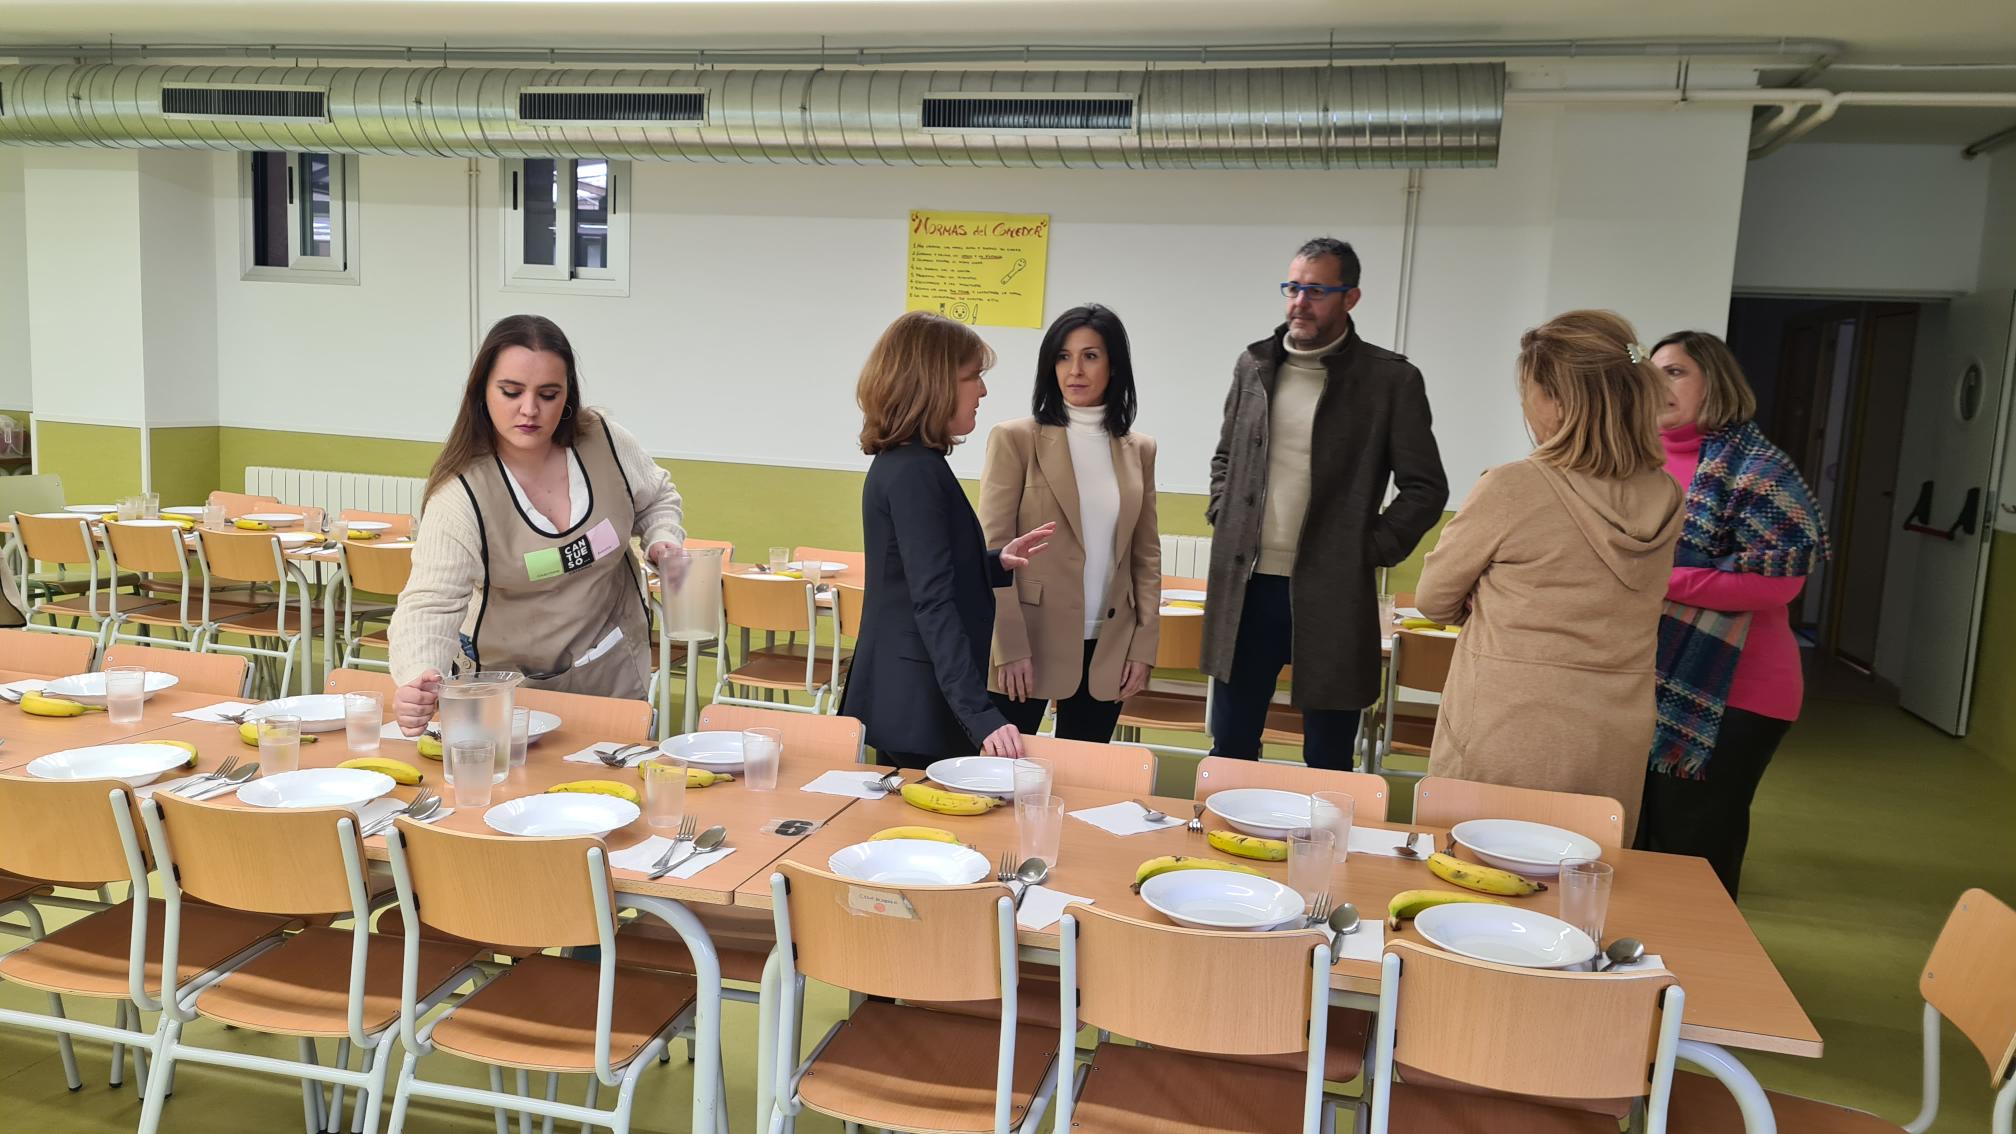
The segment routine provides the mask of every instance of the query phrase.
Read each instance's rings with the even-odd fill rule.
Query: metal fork
[[[233,752],[224,762],[211,772],[203,773],[191,778],[177,789],[176,794],[186,794],[190,789],[197,788],[213,780],[226,778],[238,767],[239,755]]]
[[[1318,895],[1314,900],[1304,928],[1320,926],[1326,923],[1332,910],[1332,897],[1327,891]]]
[[[374,823],[366,829],[362,837],[368,838],[388,830],[399,817],[407,815],[417,815],[432,808],[439,798],[431,789],[422,788],[404,808],[389,815]]]
[[[1008,883],[1016,877],[1016,864],[1013,852],[1004,850],[1000,856],[997,874],[997,882]]]
[[[1193,805],[1193,817],[1185,826],[1190,833],[1202,833],[1204,829],[1202,817],[1206,809],[1204,802],[1198,802]]]
[[[671,844],[657,862],[653,865],[651,874],[667,869],[683,843],[690,843],[696,838],[698,830],[696,816],[689,813],[683,817]]]
[[[644,752],[650,751],[656,746],[648,744],[628,744],[610,753],[597,753],[597,758],[606,766],[619,769],[627,767],[630,759]]]

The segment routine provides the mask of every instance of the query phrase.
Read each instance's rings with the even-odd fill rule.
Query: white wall
[[[29,158],[23,181],[28,219],[25,263],[30,281],[28,315],[34,413],[38,418],[137,426],[143,422],[145,364],[142,333],[141,217],[139,155],[132,151],[60,149],[36,152]]]
[[[1791,145],[1752,165],[1744,195],[1735,282],[1739,290],[1782,291],[1802,294],[1955,295],[1975,291],[1983,220],[1988,201],[1989,162],[1963,160],[1956,145]]]
[[[1141,427],[1162,440],[1161,480],[1166,491],[1202,491],[1230,366],[1243,345],[1268,334],[1282,316],[1277,284],[1297,243],[1326,231],[1354,241],[1365,263],[1361,331],[1372,343],[1393,343],[1405,173],[1108,172],[635,164],[631,296],[614,298],[508,291],[501,286],[496,163],[480,163],[475,279],[480,324],[522,310],[553,316],[575,341],[590,402],[608,406],[660,456],[859,469],[853,382],[871,341],[903,307],[904,218],[913,206],[1050,213],[1055,220],[1046,310],[1098,299],[1128,321],[1142,393]],[[1720,329],[1725,319],[1748,119],[1725,110],[1574,110],[1525,106],[1510,110],[1497,169],[1425,173],[1408,351],[1427,376],[1456,500],[1480,470],[1526,451],[1510,381],[1518,333],[1568,305],[1615,306],[1649,334],[1682,324]],[[445,432],[470,355],[467,162],[362,157],[361,286],[344,287],[239,281],[237,156],[213,156],[220,418],[224,424],[436,440]],[[1001,356],[981,425],[1025,414],[1039,330],[981,328]],[[977,476],[983,447],[973,443],[954,454],[959,473]]]
[[[146,419],[153,426],[208,425],[217,421],[217,347],[219,340],[214,265],[219,243],[213,229],[211,156],[201,151],[143,151],[139,160],[140,256],[143,301],[141,315],[146,382]]]
[[[25,219],[22,150],[0,146],[0,408],[31,409],[31,389]]]
[[[1979,280],[1981,288],[2016,289],[2016,146],[2004,146],[1987,162],[1990,178],[1987,215],[1980,247]],[[2006,502],[2016,498],[2016,444],[2011,444],[2006,452],[2000,499]],[[1998,505],[1995,525],[2002,531],[2016,531],[2016,513]],[[2010,391],[2004,396],[2016,403],[2016,391]],[[2016,416],[2016,405],[2008,411]]]

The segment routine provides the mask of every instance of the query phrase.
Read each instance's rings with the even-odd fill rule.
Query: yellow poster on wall
[[[929,310],[971,325],[1042,327],[1050,218],[1046,215],[912,210],[909,224],[906,310]]]

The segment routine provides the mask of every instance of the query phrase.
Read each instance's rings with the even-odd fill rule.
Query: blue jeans
[[[1213,755],[1256,760],[1261,756],[1263,733],[1281,669],[1292,662],[1293,623],[1289,577],[1256,573],[1249,579],[1236,642],[1230,681],[1213,680],[1212,729]],[[1303,709],[1304,761],[1311,767],[1332,770],[1352,770],[1361,709]]]

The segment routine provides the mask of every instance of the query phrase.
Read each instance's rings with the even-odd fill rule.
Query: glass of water
[[[1014,798],[1019,801],[1025,798],[1051,796],[1054,782],[1054,770],[1051,761],[1028,758],[1014,760],[1013,769],[1013,782]]]
[[[743,758],[743,780],[745,789],[757,791],[772,791],[777,787],[782,747],[781,734],[777,729],[757,728],[744,730],[742,734]]]
[[[1585,933],[1598,949],[1602,949],[1602,936],[1615,870],[1609,863],[1594,859],[1566,859],[1561,864],[1559,878],[1561,919]]]
[[[146,672],[142,666],[116,666],[107,668],[104,673],[104,685],[108,718],[112,723],[124,725],[137,724],[142,721],[144,709]]]
[[[1312,794],[1311,827],[1330,831],[1334,838],[1335,861],[1345,863],[1355,814],[1355,797],[1343,792],[1317,792]]]
[[[377,692],[351,692],[344,695],[344,704],[347,744],[351,751],[361,753],[376,753],[379,749],[384,721],[382,695]]]
[[[275,715],[264,718],[258,723],[261,775],[270,776],[299,769],[301,717],[289,715]]]
[[[1381,637],[1390,637],[1394,630],[1395,596],[1390,594],[1379,594],[1378,599],[1378,626]]]
[[[1061,797],[1046,795],[1019,796],[1015,801],[1019,860],[1039,859],[1053,868],[1057,865],[1065,814],[1065,802]]]
[[[455,803],[458,808],[479,808],[489,806],[493,784],[492,771],[496,762],[494,742],[487,740],[464,740],[447,745],[445,762],[454,786]]]
[[[643,781],[644,815],[650,828],[677,829],[684,816],[687,785],[686,763],[675,758],[660,756],[639,764],[638,769]]]
[[[768,551],[768,567],[771,574],[781,574],[786,570],[790,556],[790,549],[785,547],[771,547]]]
[[[227,514],[223,504],[206,504],[203,510],[202,525],[207,528],[216,529],[221,528],[227,523]]]
[[[514,769],[525,765],[528,750],[532,711],[528,709],[514,709],[513,713],[509,759],[509,767]]]
[[[1297,828],[1290,830],[1288,837],[1288,885],[1302,896],[1306,902],[1313,902],[1317,896],[1330,890],[1332,873],[1335,865],[1335,836],[1329,829]]]

